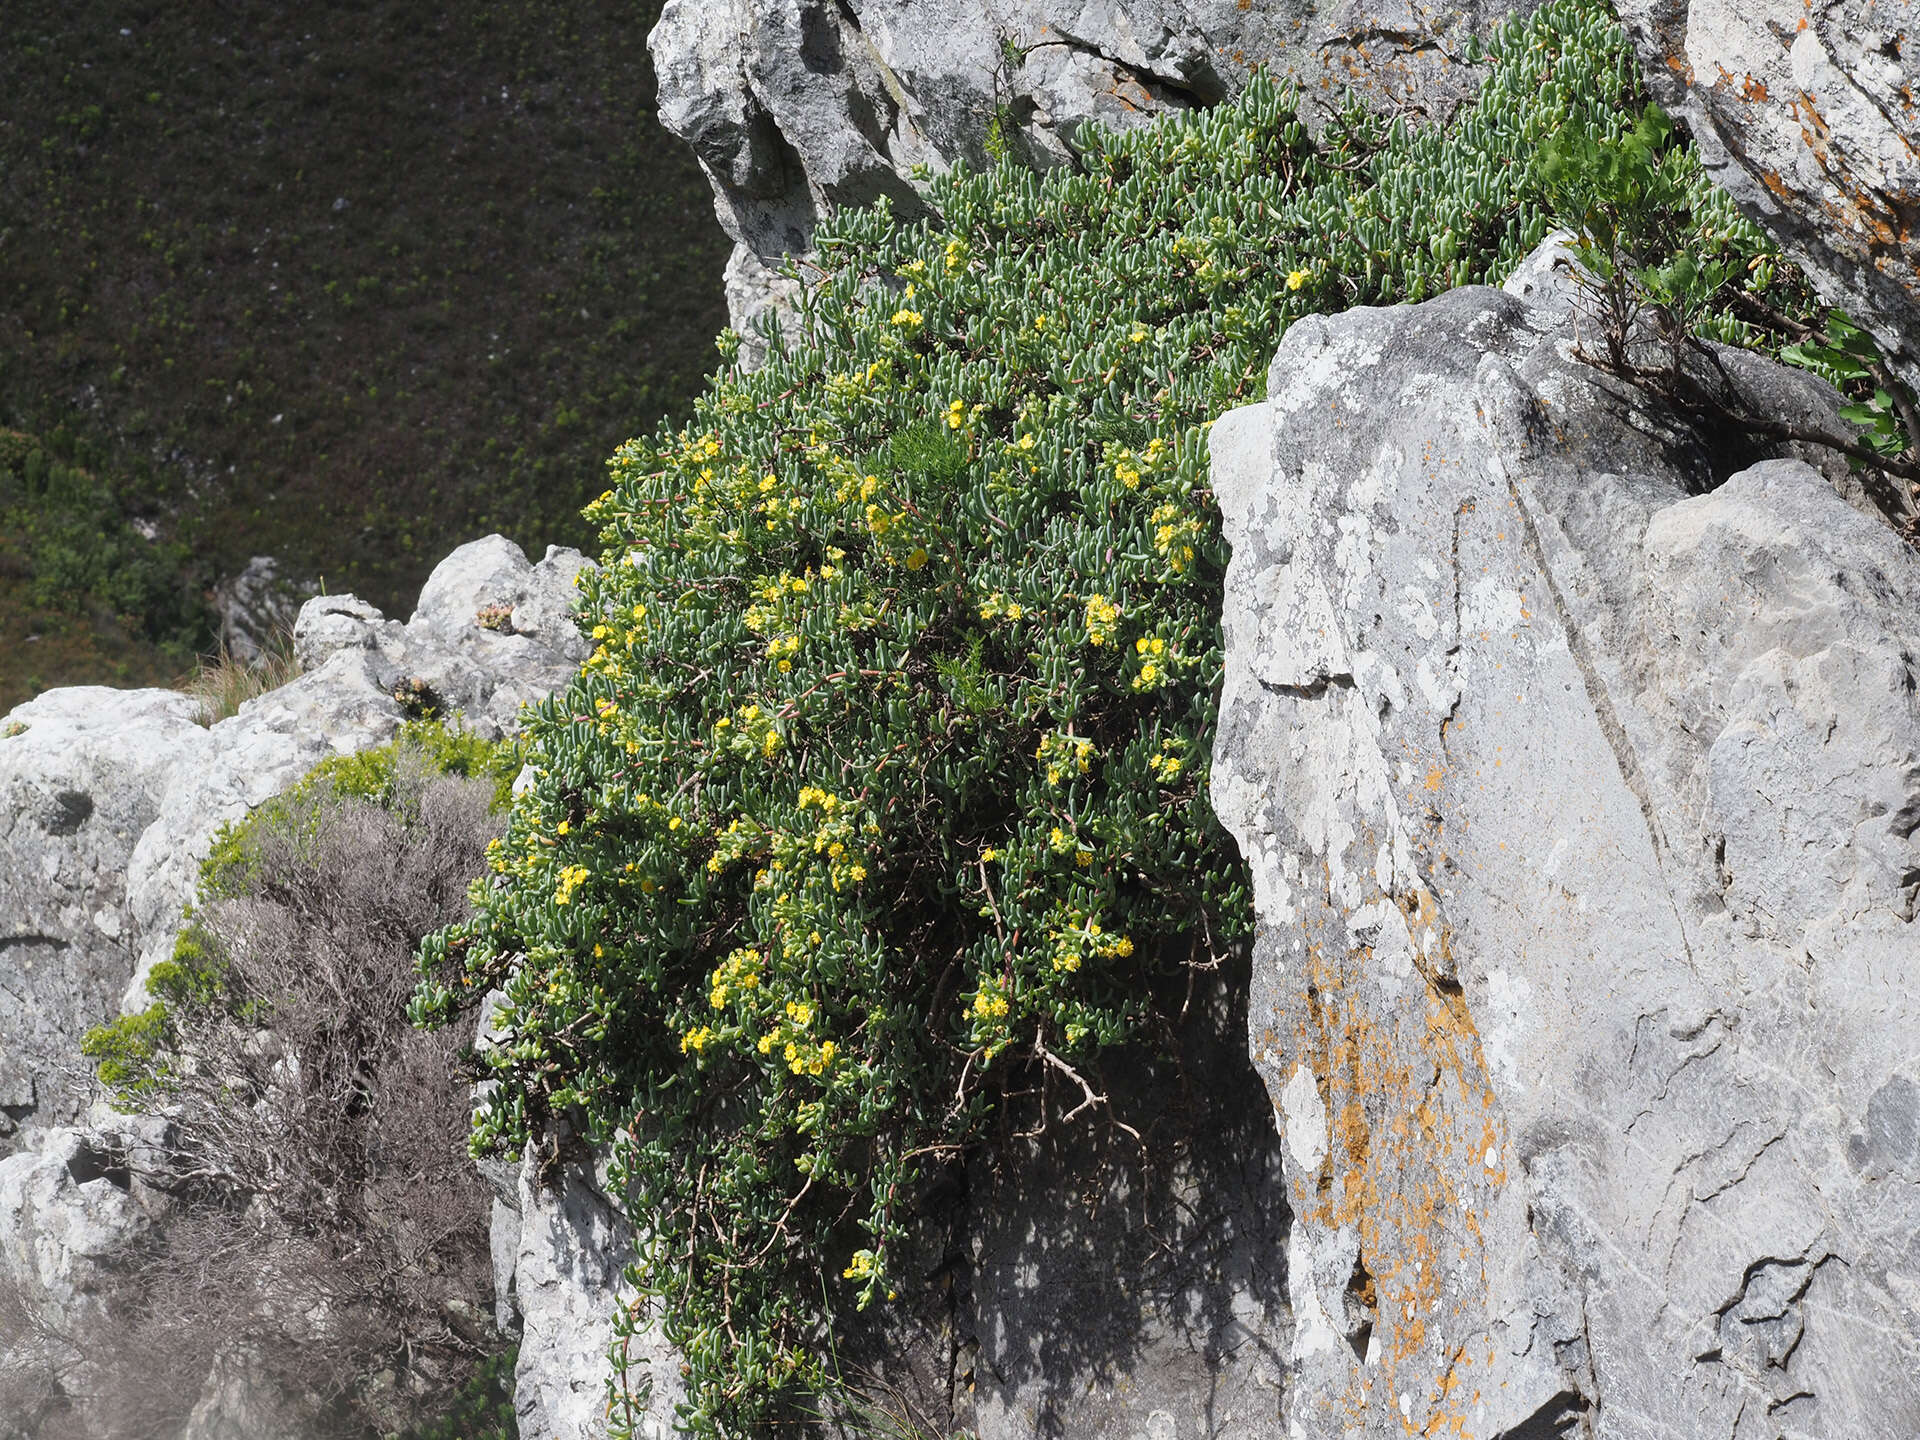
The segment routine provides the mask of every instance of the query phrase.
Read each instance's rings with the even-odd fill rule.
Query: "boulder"
[[[133,1195],[129,1177],[113,1155],[102,1151],[87,1132],[64,1127],[47,1131],[38,1150],[18,1153],[0,1161],[0,1284],[8,1287],[12,1301],[25,1307],[27,1325],[31,1332],[61,1339],[83,1332],[101,1313],[118,1267],[151,1227],[151,1216]]]
[[[319,588],[312,581],[285,575],[274,556],[253,556],[242,571],[213,586],[213,608],[218,619],[220,646],[228,657],[245,665],[263,664],[270,652],[284,648],[301,604]]]
[[[192,765],[208,747],[208,732],[196,723],[198,703],[184,694],[158,689],[123,691],[91,686],[50,691],[18,707],[0,725],[0,969],[0,1155],[14,1147],[19,1124],[68,1125],[84,1111],[83,1089],[68,1082],[80,1064],[77,1041],[86,1028],[114,1015],[137,956],[140,936],[128,895],[127,864],[136,844],[158,816],[169,780],[183,763]]]
[[[1293,78],[1312,99],[1314,122],[1348,89],[1378,108],[1418,119],[1445,117],[1477,85],[1478,68],[1464,59],[1470,36],[1485,37],[1525,0],[1470,0],[1448,7],[1356,0],[1250,5],[1244,0],[1072,0],[1065,4],[1038,0],[669,0],[651,37],[663,123],[692,147],[713,187],[719,221],[736,243],[726,285],[733,325],[745,334],[753,317],[790,299],[790,288],[769,272],[785,256],[805,255],[817,220],[834,209],[887,198],[902,215],[922,213],[924,177],[964,160],[978,168],[999,148],[1040,166],[1069,161],[1076,128],[1089,120],[1124,129],[1173,111],[1211,106],[1235,93],[1257,65]]]
[[[1274,357],[1266,402],[1229,413],[1211,431],[1213,478],[1233,552],[1225,589],[1226,673],[1211,785],[1216,808],[1251,865],[1258,918],[1248,1042],[1277,1114],[1290,1208],[1287,1426],[1292,1436],[1824,1436],[1920,1433],[1920,924],[1920,555],[1803,461],[1726,452],[1576,357],[1564,314],[1474,287],[1416,306],[1297,322]],[[1755,359],[1744,378],[1790,397],[1802,382]]]
[[[1920,38],[1912,5],[1888,0],[1825,0],[1817,5],[1768,0],[1739,4],[1713,0],[1620,0],[1619,12],[1643,61],[1648,86],[1664,105],[1687,118],[1709,173],[1804,266],[1824,298],[1869,328],[1911,383],[1920,383],[1920,107]]]

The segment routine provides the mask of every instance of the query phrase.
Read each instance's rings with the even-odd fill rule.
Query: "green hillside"
[[[621,441],[685,409],[714,360],[725,246],[694,160],[656,121],[646,36],[659,5],[576,0],[442,7],[401,0],[290,7],[246,0],[214,7],[22,0],[10,7],[0,77],[0,426],[85,450],[110,510],[139,520],[190,555],[163,610],[199,611],[207,585],[261,552],[389,608],[405,608],[433,562],[455,544],[496,528],[530,547],[589,539],[578,507],[604,487],[604,459]],[[181,668],[178,617],[121,614],[111,596],[34,606],[32,550],[15,517],[0,542],[0,707],[46,685],[91,680],[136,684]]]

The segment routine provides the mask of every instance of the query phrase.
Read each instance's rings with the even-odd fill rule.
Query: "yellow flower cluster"
[[[1080,844],[1076,837],[1061,827],[1053,826],[1049,838],[1049,848],[1056,854],[1072,857],[1076,865],[1082,868],[1090,867],[1094,858],[1092,850]]]
[[[681,1039],[680,1046],[682,1053],[702,1053],[715,1036],[711,1027],[703,1025],[688,1031]]]
[[[714,723],[713,748],[744,758],[770,759],[779,749],[783,741],[771,718],[756,704],[748,704],[737,711],[734,717],[723,716]]]
[[[574,894],[590,877],[590,871],[583,865],[570,865],[561,870],[554,898],[555,904],[564,905],[572,903]]]
[[[1179,506],[1169,503],[1157,507],[1150,517],[1155,526],[1154,543],[1156,550],[1167,559],[1170,568],[1177,574],[1184,574],[1193,563],[1196,553],[1194,542],[1202,532],[1202,524],[1198,517],[1190,515],[1183,516]]]
[[[1172,677],[1167,660],[1167,644],[1163,637],[1141,637],[1135,640],[1135,651],[1144,661],[1130,683],[1134,690],[1153,690],[1163,687]]]
[[[1112,600],[1103,594],[1095,593],[1087,598],[1085,606],[1085,624],[1089,643],[1095,646],[1102,646],[1110,643],[1122,613],[1121,608]]]
[[[1016,601],[1011,600],[1002,592],[995,592],[979,606],[979,614],[982,619],[991,619],[1003,617],[1011,621],[1019,621],[1025,616],[1024,607]]]
[[[958,431],[971,422],[976,421],[985,413],[986,405],[976,404],[969,409],[963,400],[955,399],[950,404],[946,412],[946,421],[949,429]]]
[[[1043,737],[1036,751],[1036,758],[1045,764],[1046,783],[1057,786],[1074,774],[1087,775],[1096,750],[1092,741],[1059,733],[1050,733]]]
[[[709,999],[711,1007],[716,1010],[724,1009],[735,992],[752,992],[760,986],[762,957],[758,951],[750,947],[743,947],[730,953],[711,975],[709,983]]]
[[[1010,1006],[1007,996],[996,986],[984,985],[976,994],[968,1013],[977,1021],[989,1022],[1006,1018],[1009,1012]]]
[[[1161,437],[1154,437],[1143,451],[1136,452],[1129,448],[1114,449],[1109,446],[1108,461],[1113,467],[1115,476],[1126,489],[1137,490],[1143,479],[1154,475],[1169,453],[1167,443]]]
[[[837,1043],[831,1039],[817,1040],[807,1033],[815,1018],[815,1007],[810,1002],[788,1001],[774,1027],[760,1036],[755,1048],[765,1057],[778,1048],[791,1074],[819,1077],[831,1069],[840,1053]]]
[[[896,326],[908,328],[919,327],[923,322],[923,317],[919,311],[903,308],[894,313],[890,322]]]
[[[1147,760],[1149,768],[1163,783],[1169,783],[1180,775],[1184,767],[1184,760],[1178,752],[1178,742],[1165,740],[1159,750]]]
[[[848,1265],[843,1271],[843,1279],[864,1280],[876,1274],[877,1262],[873,1251],[862,1248],[854,1253]]]
[[[1124,934],[1115,935],[1105,932],[1098,919],[1076,912],[1067,917],[1067,923],[1051,932],[1051,966],[1056,973],[1071,974],[1079,970],[1086,959],[1130,958],[1134,951],[1133,941]]]

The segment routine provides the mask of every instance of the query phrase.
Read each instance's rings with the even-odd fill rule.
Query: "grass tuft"
[[[198,723],[209,727],[236,714],[245,703],[284,685],[302,673],[289,632],[281,630],[270,635],[259,657],[250,663],[236,658],[223,644],[216,653],[199,657],[195,670],[180,687],[201,703]]]

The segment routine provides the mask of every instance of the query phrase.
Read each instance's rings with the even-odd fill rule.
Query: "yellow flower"
[[[912,572],[924,567],[928,559],[928,553],[923,547],[917,547],[906,556],[905,565]]]
[[[680,1046],[683,1053],[703,1053],[706,1046],[713,1038],[712,1028],[703,1025],[687,1032],[682,1038]]]
[[[897,326],[908,327],[915,327],[923,323],[923,316],[918,312],[910,309],[902,308],[894,313],[891,318],[891,323]]]
[[[1088,597],[1085,607],[1085,622],[1089,643],[1096,646],[1106,645],[1112,638],[1114,629],[1121,615],[1120,607],[1105,595],[1096,593]]]
[[[1289,291],[1299,291],[1311,278],[1310,272],[1305,270],[1295,270],[1290,272],[1287,278],[1286,286]]]
[[[843,1271],[843,1278],[847,1279],[862,1280],[871,1277],[877,1270],[876,1258],[872,1250],[862,1249],[854,1253],[849,1264]]]

